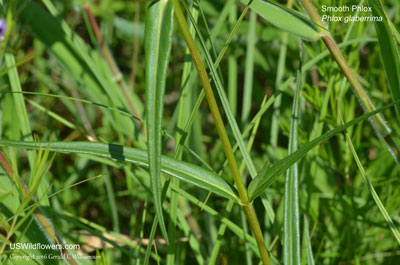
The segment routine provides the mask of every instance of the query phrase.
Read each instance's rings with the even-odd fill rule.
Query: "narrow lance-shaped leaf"
[[[173,20],[173,6],[172,1],[166,0],[158,0],[151,3],[146,12],[145,37],[146,83],[146,122],[148,133],[148,148],[149,168],[151,180],[151,186],[155,208],[163,236],[168,242],[168,237],[162,212],[161,189],[161,173],[162,123],[164,94],[167,72],[168,63],[171,49],[171,40]]]
[[[25,104],[23,95],[21,94],[22,90],[20,81],[19,76],[17,71],[15,59],[12,53],[5,53],[5,63],[10,69],[8,72],[9,81],[12,92],[16,92],[13,96],[15,107],[13,111],[16,111],[18,117],[18,121],[20,125],[22,138],[29,141],[33,141],[29,120]],[[30,166],[33,167],[33,154],[29,152],[28,154],[28,158]]]
[[[317,26],[307,19],[298,13],[288,8],[277,3],[271,1],[255,0],[240,0],[245,4],[250,4],[250,8],[255,11],[261,16],[269,22],[275,26],[283,30],[307,40],[316,41],[320,38],[320,34],[317,29]]]
[[[389,23],[389,19],[386,14],[380,0],[369,0],[372,9],[375,16],[382,17],[382,21],[374,21],[375,26],[378,37],[379,44],[380,48],[380,53],[382,57],[384,67],[388,83],[391,94],[394,101],[400,99],[400,57],[398,47],[395,38],[394,33],[391,28]],[[400,107],[397,103],[396,108],[397,117],[400,119]]]
[[[300,239],[299,216],[298,189],[298,165],[296,161],[286,172],[285,196],[284,221],[284,238],[283,247],[284,265],[300,265]],[[297,87],[293,101],[292,113],[290,127],[289,141],[288,156],[296,151],[298,146],[297,141],[297,136],[300,102],[300,92],[302,84],[302,76],[299,69],[297,76]],[[301,64],[299,68],[301,70]]]
[[[247,37],[247,46],[245,64],[245,71],[244,82],[243,95],[242,114],[241,118],[243,123],[246,123],[250,114],[251,108],[253,86],[254,72],[254,58],[255,60],[254,52],[256,45],[256,32],[257,18],[257,14],[253,9],[250,13],[249,26],[249,31]]]
[[[176,177],[186,182],[193,184],[206,190],[217,194],[230,200],[238,202],[236,193],[232,187],[219,176],[213,172],[191,164],[173,159],[165,156],[161,156],[161,171],[174,177]],[[64,153],[89,154],[97,156],[106,157],[128,162],[145,167],[149,167],[147,152],[142,150],[113,144],[109,144],[88,142],[52,142],[49,151]],[[50,144],[45,142],[41,143],[3,140],[0,139],[0,146],[10,146],[23,148],[29,150],[43,148],[45,148]]]
[[[358,168],[363,178],[366,183],[369,190],[375,202],[388,225],[393,235],[399,244],[400,244],[400,233],[394,223],[391,217],[387,211],[377,193],[365,171],[365,170],[359,158],[351,140],[350,135],[346,134],[347,143],[351,151],[356,162]]]
[[[303,237],[303,255],[305,251],[305,257],[307,261],[307,265],[315,265],[312,249],[310,237],[309,226],[307,216],[304,216],[304,220]],[[304,258],[303,256],[303,260],[305,260]]]
[[[283,173],[296,162],[303,157],[313,148],[337,134],[356,124],[357,124],[391,107],[396,103],[400,102],[400,101],[396,101],[385,106],[377,109],[371,112],[365,114],[355,119],[326,133],[303,146],[295,152],[271,166],[268,162],[258,174],[256,178],[249,184],[248,191],[250,200],[254,200],[256,198],[261,194]]]

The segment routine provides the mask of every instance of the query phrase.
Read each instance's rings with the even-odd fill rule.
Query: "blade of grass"
[[[282,38],[280,48],[278,61],[276,78],[275,85],[275,89],[277,90],[281,87],[285,70],[286,56],[287,52],[288,34],[289,33],[285,32],[282,34]],[[272,118],[271,125],[271,130],[270,143],[273,148],[277,148],[278,142],[279,129],[280,111],[282,95],[278,95],[274,102]],[[291,8],[293,4],[293,0],[289,0],[287,4],[287,8]]]
[[[149,243],[146,249],[145,257],[144,261],[144,265],[148,265],[151,252],[151,248],[153,244],[156,230],[159,219],[157,218],[155,218],[152,224],[152,225],[149,237]],[[169,187],[170,182],[168,179],[164,185],[161,194],[161,200],[164,201],[167,194],[168,187]]]
[[[258,174],[256,178],[250,183],[248,188],[250,199],[253,200],[263,193],[265,189],[271,185],[277,178],[291,166],[300,159],[304,157],[311,149],[334,136],[339,133],[354,125],[359,123],[393,106],[396,103],[392,103],[377,109],[371,112],[364,114],[353,120],[341,126],[336,127],[335,129],[331,130],[303,146],[295,152],[281,160],[277,162],[272,166],[267,163],[263,168]]]
[[[5,94],[9,93],[14,94],[19,94],[36,95],[50,97],[64,99],[68,100],[75,101],[87,104],[91,104],[99,107],[102,108],[117,112],[120,114],[133,119],[140,121],[141,120],[137,117],[123,110],[103,104],[96,102],[95,102],[88,100],[72,97],[54,94],[43,93],[39,92],[22,91],[20,92],[0,91],[0,94]]]
[[[107,196],[107,200],[108,200],[112,218],[113,230],[114,231],[118,233],[120,232],[120,224],[118,216],[117,204],[115,196],[114,189],[112,183],[111,178],[107,172],[106,166],[104,164],[102,168],[104,179],[104,184],[106,188]]]
[[[237,59],[234,53],[234,49],[229,53],[228,58],[228,95],[230,106],[232,110],[233,115],[236,116],[237,112],[237,88],[238,68]],[[232,26],[233,25],[237,19],[237,14],[236,5],[232,5],[231,8],[229,15],[229,22]]]
[[[355,149],[349,134],[345,133],[347,144],[351,151],[354,159],[361,174],[372,196],[375,203],[378,207],[389,227],[392,233],[399,245],[400,245],[400,233],[394,224],[392,219],[382,203],[371,182],[367,175]],[[340,113],[339,114],[340,119],[343,124],[343,121]]]
[[[162,120],[164,101],[164,95],[169,59],[171,48],[173,17],[173,6],[172,1],[166,0],[158,0],[151,3],[146,12],[145,35],[146,78],[146,123],[148,134],[148,153],[151,182],[154,203],[157,216],[163,236],[168,241],[168,236],[162,212],[161,189],[161,179],[162,127]]]
[[[270,143],[272,147],[272,148],[276,148],[278,143],[279,128],[280,110],[282,96],[281,94],[276,97],[273,107],[273,112],[271,124],[271,132]],[[282,36],[282,41],[280,49],[278,64],[277,69],[277,75],[275,84],[276,89],[278,89],[281,85],[285,67],[285,63],[287,47],[288,34],[285,32]]]
[[[368,188],[375,202],[383,216],[389,227],[392,233],[399,245],[400,245],[400,233],[394,224],[389,214],[385,208],[374,188],[366,173],[362,164],[357,154],[350,138],[347,133],[346,136],[347,142],[351,151],[362,176],[367,185]]]
[[[34,141],[31,133],[31,129],[27,112],[24,100],[23,94],[19,94],[22,92],[21,85],[18,74],[15,61],[13,54],[7,52],[5,55],[5,60],[6,66],[10,68],[8,74],[12,92],[14,92],[13,97],[15,105],[15,108],[19,121],[21,133],[21,139],[28,141]],[[38,186],[38,195],[41,196],[45,194],[47,183],[48,182],[44,181]],[[28,161],[31,169],[33,170],[34,166],[34,157],[32,153],[28,151]],[[42,202],[45,205],[50,205],[46,195]],[[30,183],[32,180],[30,178]]]
[[[388,22],[392,32],[397,43],[400,45],[400,34],[398,30],[394,24],[392,20],[388,19]]]
[[[253,264],[252,259],[252,253],[250,250],[251,245],[245,240],[245,249],[246,265],[251,265]],[[240,213],[240,217],[242,225],[243,230],[246,235],[248,232],[248,225],[245,213],[242,210]]]
[[[32,100],[25,98],[31,105],[48,115],[66,126],[72,129],[78,129],[78,127],[74,124],[61,116],[46,108]]]
[[[256,35],[257,13],[253,9],[250,13],[249,27],[249,31],[247,35],[247,47],[245,63],[245,71],[243,93],[242,113],[241,117],[242,123],[246,123],[248,119],[250,113],[253,87],[253,83],[254,75],[253,77],[254,63],[254,51],[256,43]]]
[[[306,215],[304,215],[304,220],[303,239],[303,247],[305,248],[304,250],[306,254],[307,265],[315,265],[315,263],[313,255],[311,243],[310,236],[308,220]]]
[[[10,83],[11,89],[14,92],[18,92],[13,94],[14,103],[16,112],[18,117],[21,130],[21,139],[28,141],[34,141],[31,133],[31,129],[23,96],[21,93],[22,91],[18,73],[15,64],[15,60],[13,54],[6,52],[5,55],[5,63],[9,68],[8,75]],[[31,169],[33,166],[33,153],[28,152],[28,158]]]
[[[219,33],[226,22],[226,17],[228,16],[231,9],[231,8],[236,6],[235,4],[236,0],[227,0],[225,4],[223,9],[221,11],[215,24],[210,33],[210,39],[214,41],[216,38],[218,33]]]
[[[374,21],[375,28],[377,33],[378,40],[380,48],[380,53],[382,58],[386,76],[391,93],[393,101],[397,101],[400,97],[400,57],[398,47],[391,29],[389,23],[389,19],[380,0],[368,0],[368,2],[372,8],[374,15],[383,18],[383,21]],[[395,106],[397,117],[400,121],[400,105],[398,104]]]
[[[178,224],[180,228],[185,234],[185,236],[189,238],[189,243],[197,262],[197,264],[202,265],[203,265],[205,259],[202,254],[201,247],[202,247],[201,243],[196,235],[193,231],[193,225],[191,222],[197,222],[191,214],[191,212],[187,212],[183,211],[189,209],[187,204],[186,208],[180,207],[185,210],[178,211],[177,212]],[[176,256],[179,257],[178,255],[179,245],[177,245],[176,250],[177,248],[177,253],[178,252]],[[178,198],[182,199],[185,198],[179,195],[180,197]],[[186,200],[184,202],[188,204]],[[176,191],[173,192],[177,193]]]
[[[283,232],[284,236],[283,243],[283,257],[285,265],[300,265],[300,231],[299,208],[298,185],[299,178],[298,175],[298,165],[296,161],[286,172],[285,193],[284,220],[284,225]],[[301,63],[297,75],[297,86],[294,97],[290,125],[288,155],[289,155],[297,151],[298,145],[298,123],[300,111],[300,93],[302,88],[302,84]]]

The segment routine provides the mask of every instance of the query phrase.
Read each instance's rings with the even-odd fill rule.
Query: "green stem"
[[[260,253],[262,261],[264,265],[269,265],[270,263],[269,257],[258,220],[254,208],[249,201],[246,189],[242,181],[234,154],[216,101],[207,73],[199,52],[191,35],[187,24],[178,0],[173,0],[175,16],[178,24],[192,56],[193,61],[196,67],[207,98],[207,101],[212,115],[228,161],[233,177],[235,183],[239,194],[240,200],[249,221],[250,226],[255,236]]]
[[[178,0],[173,0],[174,4],[175,16],[184,38],[187,44],[189,49],[192,56],[193,61],[198,71],[199,77],[204,88],[205,93],[209,106],[211,112],[214,120],[215,125],[222,142],[224,150],[226,154],[228,162],[232,171],[234,180],[238,190],[240,198],[244,204],[249,201],[248,199],[246,190],[241,180],[238,168],[232,149],[229,139],[226,132],[224,124],[217,105],[213,91],[211,87],[205,67],[203,63],[199,52],[191,35],[182,11],[178,2]]]

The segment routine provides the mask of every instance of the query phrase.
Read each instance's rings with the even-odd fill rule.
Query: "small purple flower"
[[[0,19],[0,40],[3,40],[4,36],[5,33],[7,28],[6,21],[2,19]]]

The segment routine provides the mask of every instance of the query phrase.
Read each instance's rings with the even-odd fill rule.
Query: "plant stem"
[[[247,191],[242,181],[234,154],[220,113],[209,80],[207,73],[199,52],[191,35],[187,24],[178,0],[173,0],[174,4],[174,12],[178,24],[189,49],[194,63],[196,67],[207,98],[207,101],[214,120],[215,125],[222,143],[224,151],[226,155],[239,195],[240,200],[249,221],[250,226],[255,236],[260,253],[263,264],[267,265],[271,264],[269,258],[259,223],[254,209],[248,198]]]

